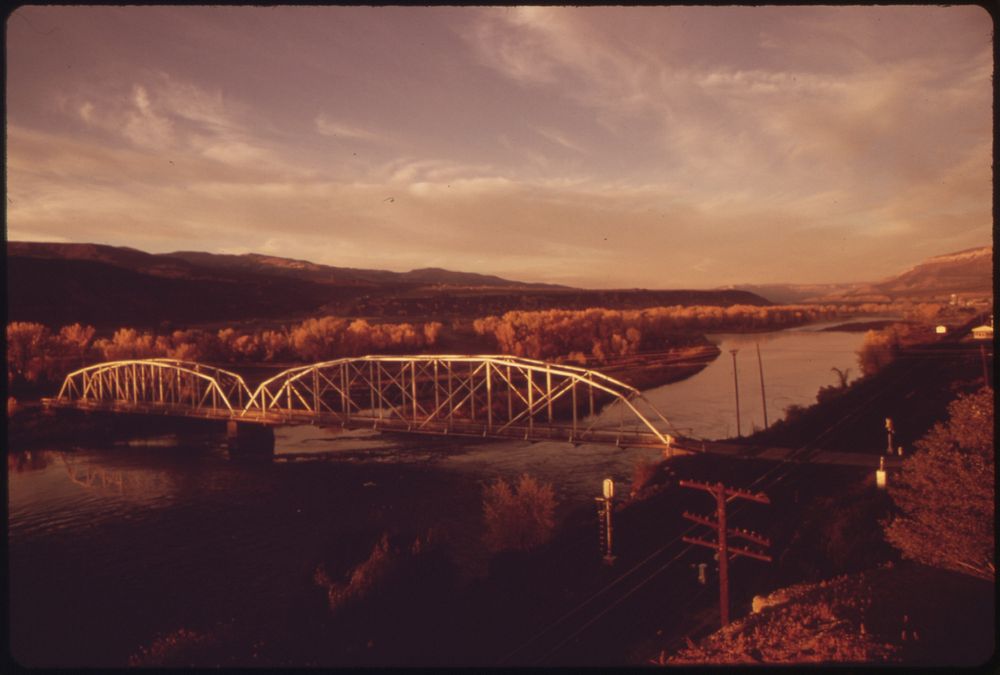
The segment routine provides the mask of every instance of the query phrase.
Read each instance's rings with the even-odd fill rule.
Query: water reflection
[[[151,469],[123,469],[108,468],[80,458],[71,453],[59,452],[58,456],[64,467],[71,482],[89,490],[112,493],[119,496],[131,496],[143,501],[159,499],[175,491],[175,483],[166,471]]]
[[[50,464],[58,454],[51,451],[41,450],[16,452],[7,451],[7,462],[8,474],[43,470]]]

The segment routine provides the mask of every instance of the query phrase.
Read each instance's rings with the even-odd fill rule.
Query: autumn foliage
[[[484,540],[488,549],[492,551],[503,551],[507,550],[526,551],[537,547],[549,540],[555,526],[554,512],[556,504],[552,485],[538,482],[528,474],[523,474],[514,487],[501,478],[484,488],[483,507],[486,529]]]
[[[364,354],[418,350],[436,345],[442,325],[437,322],[418,323],[370,324],[362,319],[350,320],[333,317],[310,318],[292,327],[275,330],[240,331],[233,328],[211,331],[198,329],[176,330],[162,335],[127,327],[119,328],[109,337],[95,338],[95,328],[78,324],[66,326],[54,333],[47,327],[39,323],[14,322],[7,325],[7,365],[8,383],[13,388],[56,382],[72,370],[97,361],[151,358],[170,358],[182,360],[232,363],[249,362],[314,361]]]
[[[541,359],[552,359],[567,357],[572,360],[589,357],[601,362],[613,357],[628,356],[642,350],[661,350],[672,346],[678,335],[707,331],[734,330],[767,330],[783,328],[820,320],[828,320],[854,313],[881,313],[893,310],[891,305],[873,304],[860,306],[832,305],[796,305],[774,306],[733,305],[728,307],[710,306],[681,306],[657,307],[638,310],[615,310],[600,308],[576,310],[512,311],[499,316],[490,316],[476,320],[472,325],[478,335],[493,337],[500,351],[513,355]]]
[[[68,370],[83,364],[92,355],[94,328],[77,324],[62,327],[57,333],[53,333],[43,324],[24,322],[13,322],[7,325],[6,333],[7,343],[7,374],[9,386],[37,383],[59,377]]]
[[[906,557],[923,563],[990,580],[995,578],[994,489],[994,392],[986,386],[973,394],[962,396],[950,404],[948,421],[936,425],[916,444],[917,452],[905,461],[900,477],[891,483],[889,492],[899,512],[885,527],[886,539]]]

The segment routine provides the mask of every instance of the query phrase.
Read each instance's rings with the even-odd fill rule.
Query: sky
[[[7,240],[92,242],[159,252],[262,253],[332,265],[402,271],[433,266],[591,288],[706,288],[745,283],[828,283],[881,280],[929,257],[992,243],[993,27],[988,12],[975,6],[793,7],[88,7],[26,6],[9,15],[6,25]]]

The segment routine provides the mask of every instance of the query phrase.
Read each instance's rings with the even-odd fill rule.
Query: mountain
[[[496,276],[464,272],[456,272],[434,267],[411,270],[401,275],[408,281],[427,284],[471,286],[510,286],[511,282]],[[533,284],[532,287],[545,288],[569,288],[552,284]]]
[[[525,288],[560,288],[550,284],[535,284],[509,280],[494,276],[452,271],[438,268],[420,269],[402,273],[383,270],[329,266],[306,261],[252,253],[239,255],[214,254],[202,252],[183,251],[162,255],[166,257],[216,269],[225,269],[302,279],[322,283],[357,286],[401,283],[437,284],[459,286],[501,286]]]
[[[950,294],[991,293],[993,288],[993,250],[991,246],[969,249],[954,253],[933,257],[900,274],[873,284],[873,288],[892,297],[943,296]]]
[[[762,296],[775,303],[782,304],[794,304],[814,302],[823,297],[835,294],[842,294],[857,288],[858,284],[741,284],[724,287],[726,289],[734,289],[747,291]]]
[[[336,267],[306,261],[252,253],[239,255],[186,251],[162,254],[150,254],[131,248],[92,244],[45,243],[32,242],[8,242],[7,256],[55,259],[96,261],[156,276],[175,277],[199,277],[249,273],[299,279],[318,283],[353,286],[400,283],[437,284],[455,286],[505,286],[523,288],[566,288],[551,284],[535,284],[509,280],[494,276],[432,268],[419,269],[403,273],[382,270]]]
[[[514,310],[603,307],[627,309],[663,305],[693,305],[770,304],[761,297],[744,291],[666,290],[585,290],[547,284],[529,284],[484,274],[425,268],[405,272],[337,267],[261,254],[232,255],[187,251],[156,255],[130,248],[90,244],[7,242],[8,321],[34,321],[55,327],[81,321],[102,328],[125,326],[140,327],[230,324],[234,322],[287,322],[317,315],[359,316],[397,320],[442,320],[477,317]]]
[[[823,302],[886,302],[894,300],[931,301],[948,301],[952,293],[958,296],[979,296],[993,294],[993,246],[985,246],[932,257],[901,273],[881,280],[844,284],[784,284],[754,285],[746,284],[724,287],[752,292],[778,303]]]

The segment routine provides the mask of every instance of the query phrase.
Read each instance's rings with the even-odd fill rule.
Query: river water
[[[765,426],[761,379],[766,396],[766,409],[768,426],[781,418],[790,405],[812,405],[820,387],[840,383],[834,368],[847,373],[848,383],[858,378],[857,352],[865,332],[828,331],[823,329],[836,324],[826,323],[773,332],[742,334],[712,334],[707,336],[720,348],[720,356],[695,376],[683,381],[645,391],[644,395],[667,419],[681,435],[712,440],[737,436],[738,431],[745,435]],[[620,413],[610,405],[603,415],[609,419]],[[736,399],[737,383],[739,395],[739,431],[737,427]],[[734,379],[734,360],[730,350],[736,350]]]
[[[550,442],[443,440],[297,427],[278,430],[275,462],[231,458],[218,435],[188,435],[89,443],[86,439],[40,449],[8,448],[8,523],[11,649],[16,660],[27,666],[117,666],[159,635],[180,629],[205,630],[236,621],[290,623],[322,607],[324,594],[313,582],[314,569],[323,563],[336,577],[363,560],[381,533],[392,532],[409,539],[432,528],[452,546],[461,569],[472,576],[483,573],[486,555],[480,543],[482,484],[528,472],[554,485],[561,517],[594,501],[604,477],[612,476],[624,491],[637,459],[657,456],[657,451]],[[712,439],[736,432],[731,349],[738,349],[742,430],[763,424],[755,346],[760,345],[771,423],[787,405],[811,403],[819,386],[836,382],[831,366],[857,373],[854,354],[862,333],[822,332],[813,327],[775,333],[713,336],[723,355],[691,379],[648,391],[645,395],[683,433]],[[296,453],[296,461],[281,461],[286,453]]]

